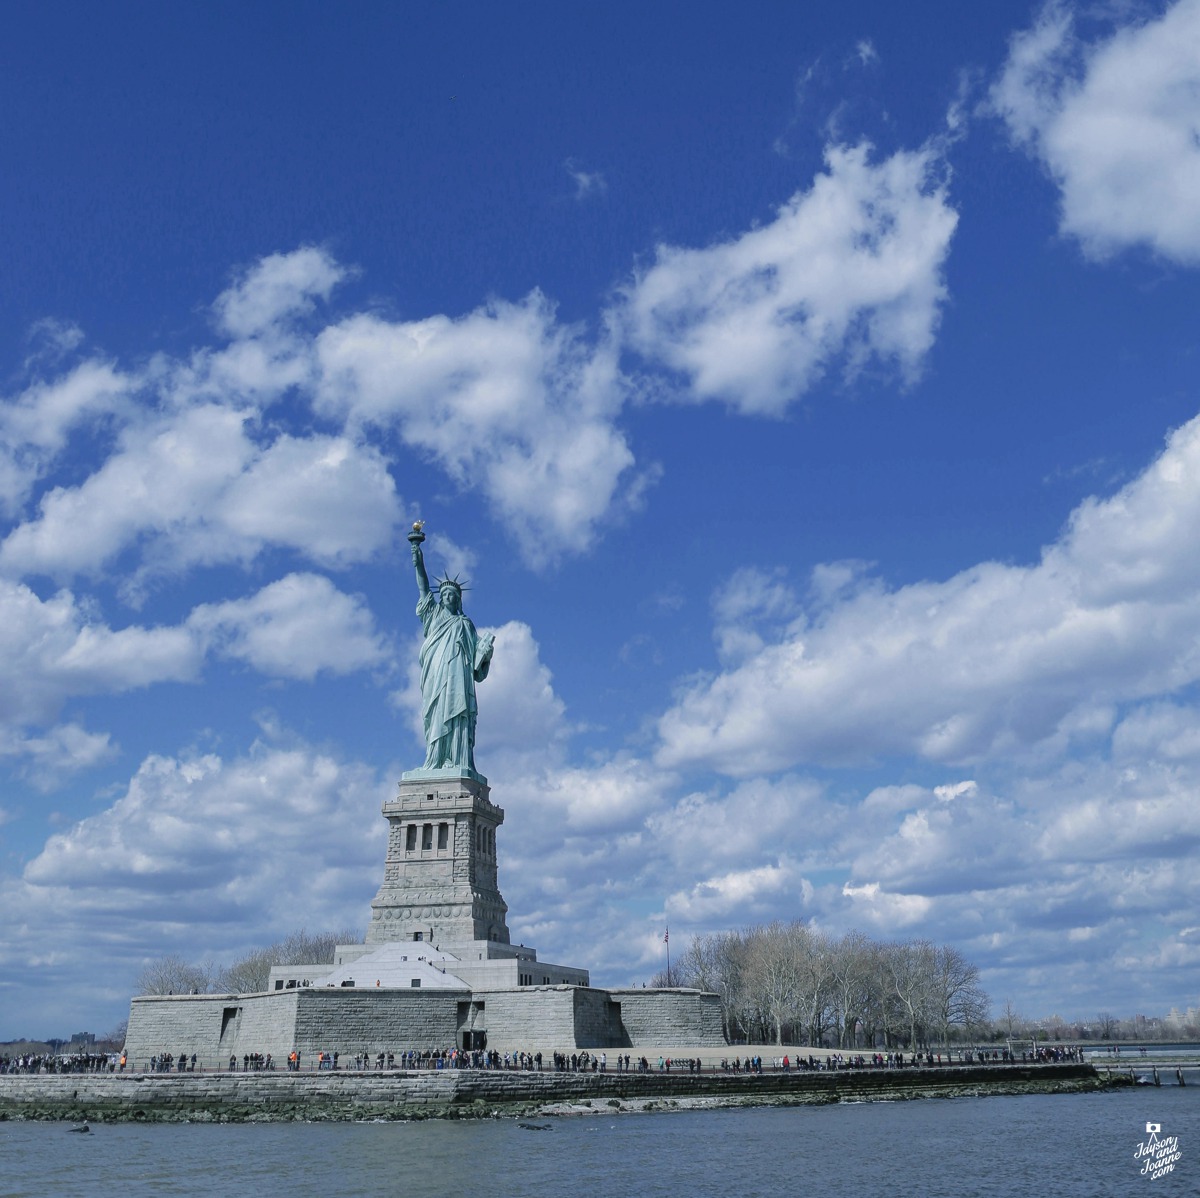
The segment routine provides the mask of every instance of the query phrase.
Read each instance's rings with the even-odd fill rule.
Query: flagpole
[[[667,977],[667,986],[671,988],[670,956],[669,951],[669,925],[665,929],[664,943],[666,947]]]

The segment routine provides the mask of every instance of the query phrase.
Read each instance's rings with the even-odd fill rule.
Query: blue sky
[[[46,5],[13,16],[0,55],[0,380],[0,1038],[116,1024],[143,962],[169,952],[224,963],[297,927],[364,926],[385,850],[379,804],[422,755],[412,696],[418,625],[404,530],[424,517],[430,565],[468,575],[467,611],[498,643],[481,699],[478,762],[508,814],[499,849],[513,937],[610,985],[644,979],[661,966],[662,939],[799,916],[821,929],[954,943],[979,964],[996,1006],[1083,1019],[1200,1006],[1200,707],[1200,434],[1196,315],[1200,253],[1200,1],[1169,4],[959,4],[490,6]]]

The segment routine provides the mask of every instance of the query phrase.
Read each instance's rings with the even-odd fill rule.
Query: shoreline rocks
[[[10,1075],[0,1076],[0,1118],[72,1121],[227,1122],[514,1117],[577,1117],[680,1109],[780,1105],[1101,1090],[1129,1084],[1129,1078],[1101,1076],[1090,1064],[1063,1064],[770,1072],[762,1074],[614,1073],[599,1074],[471,1070],[374,1072]]]

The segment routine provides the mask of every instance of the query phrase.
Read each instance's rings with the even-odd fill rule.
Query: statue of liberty
[[[466,770],[476,774],[473,756],[477,714],[475,684],[487,678],[495,640],[490,634],[480,637],[472,621],[462,612],[463,583],[446,577],[437,583],[438,597],[434,596],[424,564],[422,522],[417,522],[409,536],[419,593],[416,611],[423,626],[423,639],[419,655],[423,726],[427,750],[424,770]]]

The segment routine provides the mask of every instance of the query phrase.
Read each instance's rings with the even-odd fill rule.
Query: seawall
[[[569,1113],[547,1109],[563,1103],[585,1113],[589,1104],[608,1111],[702,1105],[714,1106],[804,1104],[941,1096],[1081,1091],[1126,1083],[1124,1078],[1104,1079],[1091,1065],[1063,1064],[806,1071],[768,1071],[760,1075],[741,1073],[572,1073],[464,1070],[369,1072],[151,1074],[0,1075],[0,1118],[108,1121],[259,1121],[392,1119]]]

